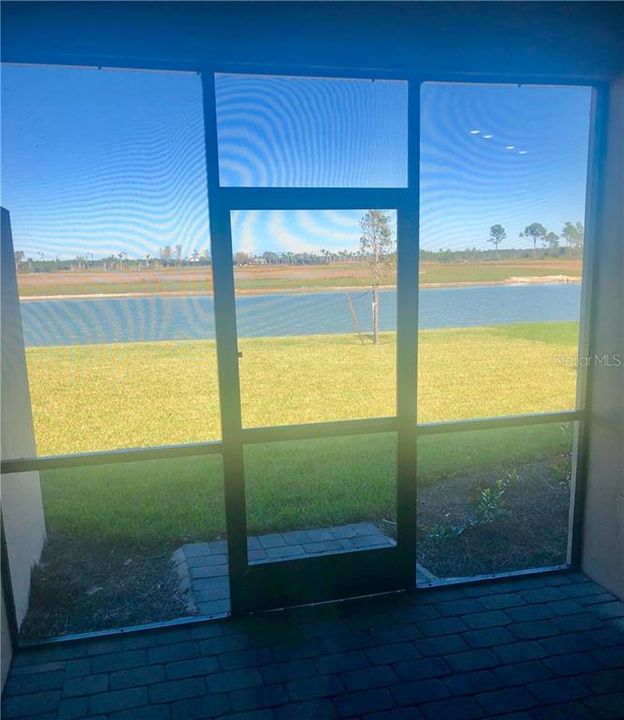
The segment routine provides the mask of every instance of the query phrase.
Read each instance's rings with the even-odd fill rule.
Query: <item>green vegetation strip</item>
[[[48,471],[41,473],[47,528],[91,541],[99,540],[124,546],[172,547],[183,542],[224,536],[225,531],[224,504],[221,460],[215,456]],[[334,438],[250,446],[245,451],[248,529],[251,534],[319,527],[363,520],[395,519],[396,469],[396,438],[392,433],[361,437]],[[493,472],[503,476],[511,469],[524,464],[543,461],[556,464],[570,448],[569,428],[551,424],[520,428],[468,432],[424,437],[419,440],[418,482],[422,485],[462,475],[479,476]]]
[[[214,344],[206,340],[28,349],[27,356],[39,454],[49,454],[200,441],[220,437]],[[573,366],[578,328],[576,323],[544,323],[421,332],[419,414],[420,422],[568,409],[573,406],[576,374]],[[42,472],[46,519],[50,530],[121,543],[174,544],[190,539],[215,537],[224,533],[223,502],[220,458],[193,458]],[[360,344],[356,337],[341,335],[241,340],[241,380],[244,420],[247,426],[298,423],[394,414],[396,346],[392,334],[384,334],[378,346]],[[395,483],[394,436],[386,434],[353,438],[335,438],[251,446],[246,449],[249,529],[252,533],[327,525],[373,518],[393,519]],[[502,473],[519,464],[557,458],[569,447],[569,437],[556,424],[535,427],[423,437],[419,444],[419,483],[432,483],[468,470],[483,473],[498,467]]]

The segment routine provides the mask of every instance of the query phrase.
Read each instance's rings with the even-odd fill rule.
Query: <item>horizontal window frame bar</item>
[[[123,59],[104,59],[100,62],[93,61],[80,63],[76,61],[70,56],[60,56],[56,59],[24,61],[20,60],[1,60],[1,66],[6,67],[41,68],[46,69],[91,70],[126,72],[155,73],[189,75],[201,75],[201,70],[196,63],[184,62],[162,65],[158,62],[151,63],[146,60],[140,65],[135,63],[125,64]]]
[[[461,71],[449,71],[421,70],[417,75],[412,77],[422,83],[498,85],[520,85],[546,87],[579,87],[598,88],[608,83],[607,79],[599,76],[579,75],[570,75],[530,74],[514,72],[506,74],[500,73]]]
[[[71,454],[53,455],[20,459],[2,460],[0,467],[2,475],[34,471],[60,469],[65,469],[98,465],[150,461],[148,460],[168,459],[219,454],[223,454],[223,440],[189,444],[169,445],[90,452]]]
[[[223,454],[225,443],[221,440],[189,444],[171,445],[23,458],[3,460],[0,466],[2,475],[34,471],[83,467],[98,465],[159,460],[208,455]],[[376,418],[266,427],[243,428],[238,440],[244,444],[253,444],[373,434],[398,431],[398,418],[394,416]],[[415,437],[501,428],[507,428],[545,424],[576,422],[586,419],[586,413],[583,409],[540,413],[457,420],[417,424],[414,430]]]
[[[475,575],[471,576],[455,577],[446,579],[442,578],[418,584],[416,589],[427,591],[443,589],[447,587],[467,586],[503,580],[512,580],[529,576],[551,575],[574,571],[574,568],[568,563],[563,564],[543,566]]]
[[[198,74],[233,75],[303,79],[348,80],[375,80],[391,82],[408,82],[413,75],[412,71],[391,68],[312,65],[280,65],[250,61],[234,63],[228,62],[207,63],[203,59],[185,60],[172,58],[168,61],[162,61],[157,58],[139,57],[124,57],[109,55],[78,55],[62,53],[28,53],[29,59],[17,58],[2,60],[2,66],[78,69]]]
[[[343,65],[330,66],[305,64],[278,64],[255,61],[233,63],[216,61],[198,57],[186,59],[170,57],[163,60],[154,57],[138,56],[123,56],[107,54],[50,52],[36,53],[30,52],[23,54],[17,53],[2,60],[2,65],[11,66],[142,71],[162,72],[231,74],[348,80],[375,79],[401,82],[405,81],[451,83],[505,84],[580,86],[599,88],[608,85],[610,74],[558,74],[469,70],[453,71],[420,65],[385,67],[367,67]]]
[[[409,202],[408,187],[390,188],[325,188],[295,187],[291,188],[277,187],[241,187],[219,186],[218,191],[213,193],[213,202],[217,201],[219,206],[230,211],[255,210],[366,210],[370,209],[391,210],[398,210]]]
[[[373,434],[377,433],[394,432],[398,431],[398,420],[396,416],[350,420],[263,427],[251,427],[243,428],[241,432],[241,443],[246,444],[257,444],[286,441]]]
[[[286,79],[290,78],[296,80],[370,80],[401,83],[406,83],[412,78],[412,73],[404,69],[395,69],[368,67],[345,67],[314,65],[283,65],[271,63],[245,62],[234,63],[222,62],[209,68],[203,67],[202,72],[212,72],[216,75],[237,75],[264,78],[270,78],[274,77]]]
[[[574,422],[583,420],[585,416],[585,410],[570,410],[528,414],[490,417],[429,423],[417,424],[417,435],[422,436],[502,428],[509,428],[536,425]]]
[[[426,67],[421,64],[417,66],[398,66],[393,68],[308,65],[284,65],[249,61],[245,63],[216,63],[198,66],[197,71],[218,74],[301,79],[356,80],[375,80],[395,82],[415,82],[421,84],[425,82],[468,84],[479,84],[561,86],[576,86],[597,87],[608,84],[608,77],[599,75],[532,73],[514,71],[506,72],[496,72],[463,70],[453,71]]]

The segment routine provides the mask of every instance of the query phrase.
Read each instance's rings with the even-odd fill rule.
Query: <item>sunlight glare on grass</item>
[[[42,455],[197,442],[221,439],[215,348],[213,341],[178,341],[168,342],[29,348],[27,354],[38,454]],[[442,330],[425,330],[420,333],[419,374],[419,422],[573,409],[575,403],[577,323],[543,323]],[[244,425],[251,427],[390,416],[395,414],[394,374],[396,350],[394,333],[382,333],[380,345],[361,344],[356,335],[326,335],[274,338],[242,338],[240,369]]]

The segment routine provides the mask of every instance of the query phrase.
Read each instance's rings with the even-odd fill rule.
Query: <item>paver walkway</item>
[[[374,549],[391,546],[395,543],[376,526],[368,521],[331,527],[254,536],[248,538],[249,562],[257,563],[331,554],[345,551]],[[229,593],[227,555],[227,547],[224,539],[210,542],[185,544],[174,553],[173,560],[180,579],[179,589],[184,597],[189,611],[211,616],[220,616],[229,611]],[[432,577],[426,570],[417,566],[418,582],[422,584]]]
[[[623,719],[624,715],[624,603],[579,573],[563,573],[301,608],[238,620],[226,620],[21,651],[16,656],[6,685],[2,706],[2,719],[63,720],[86,718],[93,720],[290,720],[353,718],[369,720],[474,720],[482,718],[513,720]]]

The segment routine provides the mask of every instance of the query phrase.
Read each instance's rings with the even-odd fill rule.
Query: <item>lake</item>
[[[202,339],[214,339],[213,298],[208,296],[151,296],[147,297],[40,300],[23,302],[21,306],[25,343],[29,347],[147,341]],[[580,284],[531,284],[433,288],[421,289],[419,300],[419,324],[421,328],[465,327],[511,323],[578,320],[580,309]],[[281,293],[237,297],[237,331],[241,337],[276,336],[356,332],[345,290],[307,293]],[[371,292],[358,289],[349,293],[363,332],[371,330]],[[396,290],[385,290],[380,293],[380,325],[382,330],[394,330],[396,326]]]

